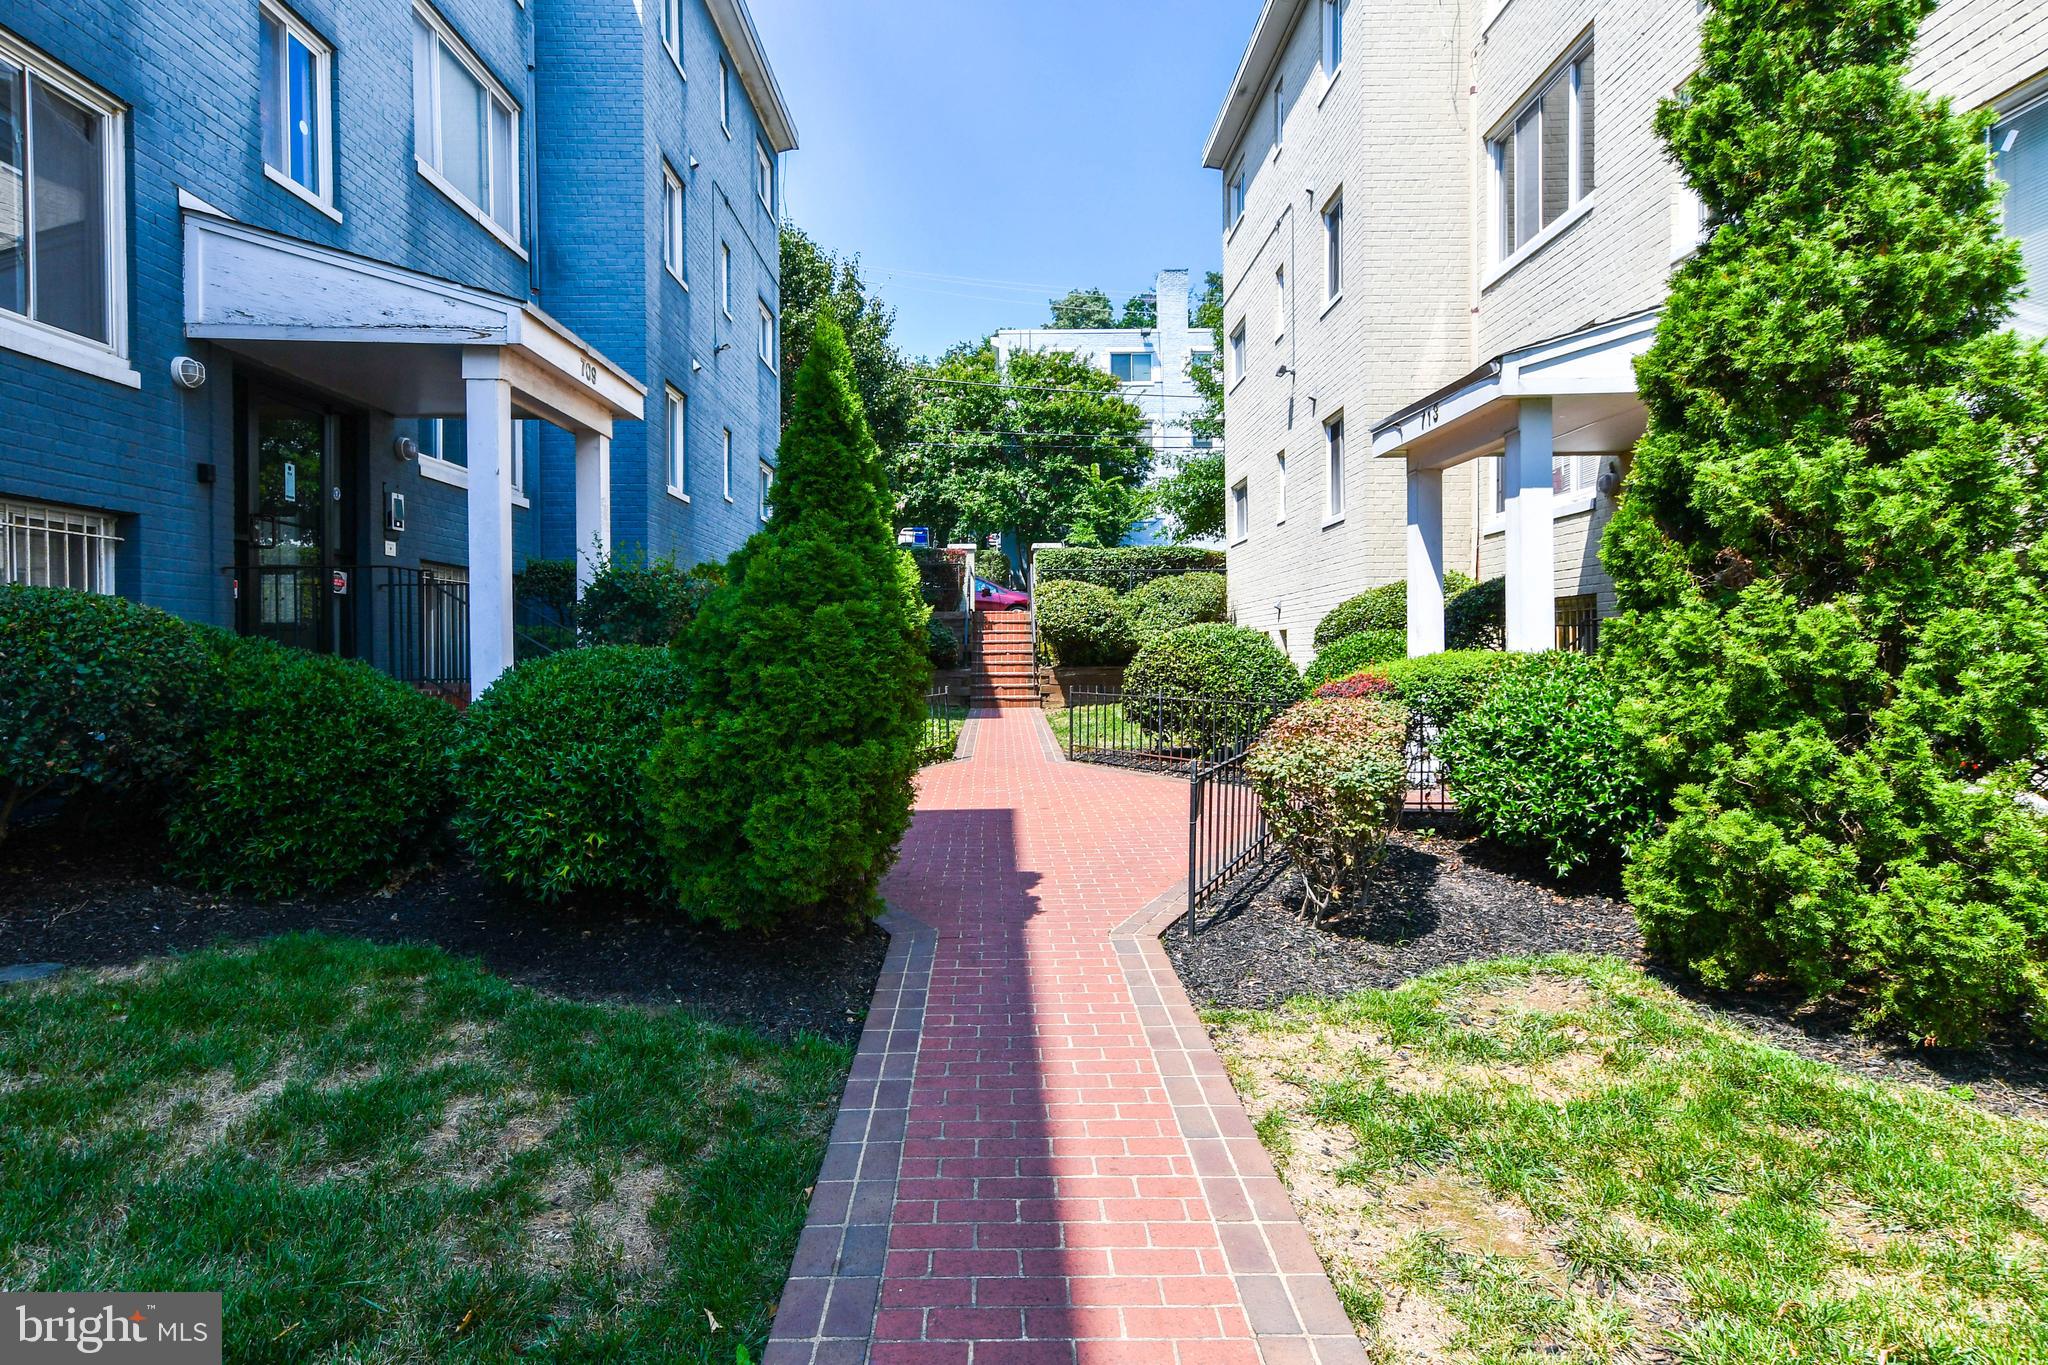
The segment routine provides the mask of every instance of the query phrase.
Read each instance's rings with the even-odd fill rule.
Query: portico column
[[[1553,415],[1550,398],[1521,398],[1517,429],[1507,435],[1503,469],[1506,493],[1506,648],[1511,651],[1538,652],[1555,647],[1554,525],[1552,514]]]
[[[611,511],[609,464],[610,434],[591,430],[578,430],[575,434],[575,506],[574,510],[576,578],[579,598],[593,579],[598,566],[609,554]]]
[[[470,680],[472,698],[479,695],[514,662],[513,612],[512,471],[511,385],[501,374],[499,352],[492,347],[466,347],[463,364],[467,421]]]
[[[1443,580],[1443,476],[1441,468],[1422,469],[1410,464],[1407,469],[1406,602],[1408,656],[1417,657],[1442,652],[1445,647],[1444,585]]]

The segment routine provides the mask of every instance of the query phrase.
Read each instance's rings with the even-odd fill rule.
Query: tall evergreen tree
[[[730,583],[712,595],[676,642],[690,688],[648,764],[647,781],[655,828],[683,907],[732,927],[770,925],[796,914],[873,913],[877,887],[908,824],[929,669],[916,567],[894,544],[881,457],[861,409],[849,349],[837,320],[825,313],[795,380],[790,420],[782,435],[770,520],[730,562]]]
[[[1636,371],[1651,422],[1602,550],[1625,612],[1605,634],[1618,675],[1634,697],[1622,709],[1675,790],[1669,822],[1631,861],[1626,882],[1654,945],[1712,984],[1766,976],[1859,1001],[1867,1021],[1953,1042],[2025,1014],[2048,1037],[2048,850],[2041,816],[2026,803],[2029,775],[2048,738],[2048,487],[2044,487],[2048,376],[2039,348],[2001,329],[2021,281],[2018,245],[2002,236],[1983,115],[1963,116],[1903,83],[1915,33],[1935,0],[1718,0],[1704,22],[1701,67],[1655,124],[1707,208],[1712,234],[1676,276],[1655,344]]]

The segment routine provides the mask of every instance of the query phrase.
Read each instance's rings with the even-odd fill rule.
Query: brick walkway
[[[971,757],[926,769],[900,863],[886,883],[892,944],[763,1365],[841,1362],[1363,1362],[1364,1355],[1155,938],[1185,867],[1188,791],[1182,780],[1065,762],[1037,710],[985,712],[972,723]]]

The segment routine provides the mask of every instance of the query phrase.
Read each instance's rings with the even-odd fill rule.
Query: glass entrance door
[[[333,419],[325,413],[282,399],[255,394],[247,411],[248,452],[245,554],[237,572],[243,631],[309,650],[338,653],[341,645],[335,588],[338,581],[332,557],[336,523]]]

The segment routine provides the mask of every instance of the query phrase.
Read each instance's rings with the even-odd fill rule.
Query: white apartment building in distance
[[[1027,328],[999,330],[992,339],[999,367],[1007,368],[1010,355],[1022,351],[1055,351],[1071,353],[1122,381],[1123,393],[1145,415],[1155,477],[1172,471],[1189,453],[1211,449],[1211,441],[1191,434],[1190,419],[1202,409],[1190,372],[1197,358],[1212,358],[1213,339],[1209,331],[1193,326],[1190,272],[1185,269],[1160,270],[1155,281],[1156,326],[1148,328]],[[1139,524],[1125,543],[1152,544],[1165,538],[1163,522],[1154,517]]]
[[[1507,580],[1509,648],[1551,648],[1567,628],[1613,609],[1612,585],[1598,562],[1599,539],[1646,416],[1633,388],[1633,361],[1651,342],[1672,269],[1699,245],[1702,211],[1650,126],[1655,107],[1696,67],[1701,0],[1266,0],[1205,149],[1205,164],[1223,173],[1227,528],[1233,615],[1307,662],[1318,620],[1351,594],[1406,576],[1410,584],[1410,652],[1442,649],[1441,578],[1446,569]],[[1912,79],[1963,108],[1991,107],[2008,230],[2022,238],[2034,276],[2048,282],[2048,8],[2025,0],[1947,0],[1923,25]],[[2018,326],[2048,327],[2048,284],[2020,308]]]

